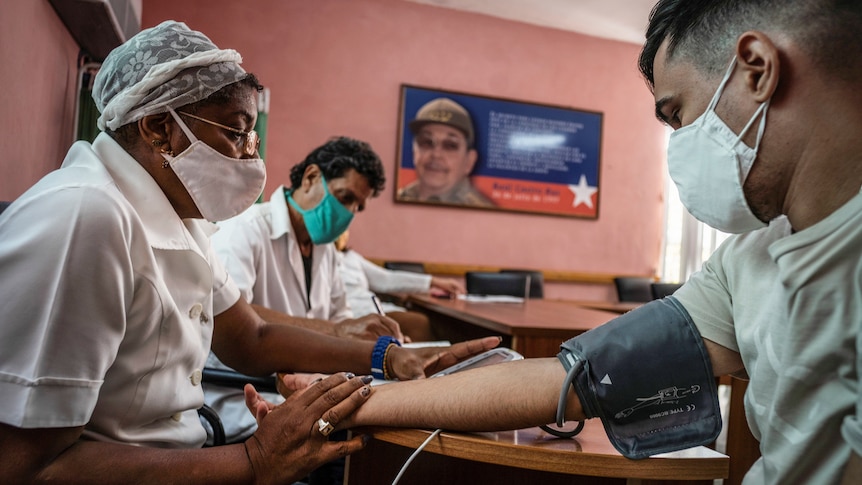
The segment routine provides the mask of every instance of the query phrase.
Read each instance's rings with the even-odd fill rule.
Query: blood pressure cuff
[[[721,430],[721,418],[712,367],[701,337],[685,308],[673,296],[655,300],[562,344],[558,357],[568,372],[576,364],[580,366],[574,377],[573,384],[587,418],[600,417],[611,442],[625,457],[636,459],[713,442]]]

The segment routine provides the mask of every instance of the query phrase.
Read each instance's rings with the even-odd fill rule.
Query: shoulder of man
[[[444,202],[490,207],[494,205],[489,199],[472,185],[469,180],[464,180],[450,193],[448,197],[444,198]]]

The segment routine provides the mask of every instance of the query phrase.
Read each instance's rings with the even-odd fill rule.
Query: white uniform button
[[[202,374],[201,370],[197,369],[196,368],[190,377],[190,380],[193,386],[197,386],[200,385],[202,378]]]
[[[200,316],[203,310],[203,306],[199,303],[195,303],[191,308],[189,311],[189,317],[192,319],[198,319]]]
[[[177,422],[181,421],[182,417],[182,413],[181,412],[177,412],[171,416],[171,419]]]

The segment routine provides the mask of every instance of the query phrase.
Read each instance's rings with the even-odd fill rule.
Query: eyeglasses
[[[243,137],[243,153],[246,155],[253,156],[259,148],[260,142],[260,138],[256,131],[252,130],[245,132],[238,129],[215,122],[209,120],[195,115],[180,111],[178,113],[192,118],[221,128],[229,131]]]

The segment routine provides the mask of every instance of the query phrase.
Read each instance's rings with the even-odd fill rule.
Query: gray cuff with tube
[[[716,384],[708,354],[701,337],[685,308],[673,296],[649,303],[562,344],[558,357],[568,373],[577,395],[588,418],[600,417],[611,442],[618,451],[628,458],[636,459],[710,443],[715,440],[721,429],[721,416],[717,397]]]

